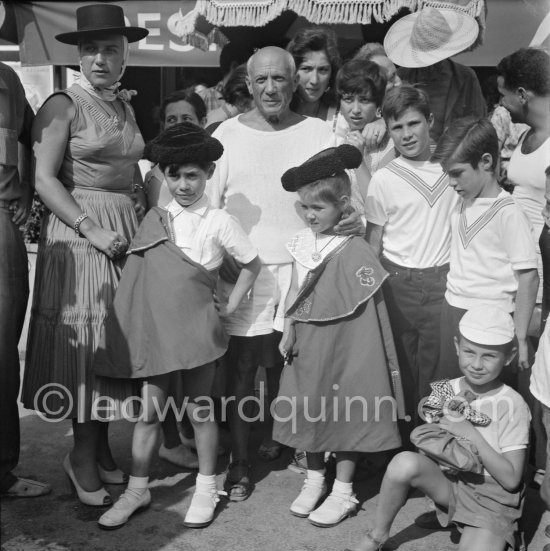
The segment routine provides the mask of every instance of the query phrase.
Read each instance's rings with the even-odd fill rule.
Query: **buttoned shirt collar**
[[[186,207],[179,205],[175,199],[171,200],[165,208],[175,217],[185,211],[189,213],[194,213],[200,216],[204,216],[208,210],[210,206],[210,202],[207,195],[203,194],[201,198],[193,204]]]

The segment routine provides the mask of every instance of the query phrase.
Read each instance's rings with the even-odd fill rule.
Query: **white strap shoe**
[[[109,510],[101,516],[98,522],[99,527],[106,530],[113,530],[123,526],[134,512],[141,508],[147,507],[151,501],[151,495],[148,488],[143,494],[137,496],[131,489],[127,489]]]
[[[219,495],[227,495],[227,493],[216,488],[197,488],[194,494],[189,508],[187,512],[183,523],[185,527],[196,528],[202,528],[208,526],[213,520],[215,511],[217,504],[220,500]]]
[[[348,495],[340,494],[335,494],[333,491],[326,499],[321,506],[315,510],[309,515],[308,519],[313,525],[321,527],[331,527],[338,524],[347,517],[356,514],[359,501],[355,498],[355,494]]]
[[[321,483],[317,482],[312,482],[310,479],[306,478],[299,496],[295,499],[290,508],[290,512],[294,515],[303,518],[307,517],[315,508],[318,502],[327,492],[327,487],[325,481]]]

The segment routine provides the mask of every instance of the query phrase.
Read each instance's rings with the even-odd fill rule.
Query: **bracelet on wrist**
[[[74,230],[77,236],[82,236],[80,229],[81,224],[85,219],[89,218],[88,214],[86,213],[82,213],[81,215],[77,217],[74,223]]]

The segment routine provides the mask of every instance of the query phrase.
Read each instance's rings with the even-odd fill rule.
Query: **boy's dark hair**
[[[181,101],[185,101],[192,106],[199,121],[201,121],[206,117],[207,111],[206,105],[200,96],[188,87],[187,89],[183,89],[177,90],[166,96],[163,99],[160,110],[160,115],[161,123],[164,124],[167,105]]]
[[[393,88],[386,93],[382,106],[382,115],[387,124],[388,119],[396,120],[408,109],[413,109],[419,112],[429,121],[431,113],[428,97],[425,92],[411,85],[402,85]]]
[[[299,195],[304,194],[311,195],[318,198],[323,201],[337,205],[343,196],[351,197],[351,185],[349,177],[346,172],[338,172],[332,176],[318,180],[301,187],[298,191]]]
[[[387,81],[385,73],[378,65],[371,61],[365,61],[357,59],[353,59],[345,63],[338,72],[336,78],[336,87],[339,95],[346,94],[355,94],[359,95],[364,94],[370,97],[375,104],[379,107],[384,99]]]
[[[235,68],[231,73],[223,89],[223,96],[226,102],[233,106],[240,101],[252,98],[246,83],[247,71],[246,64],[242,64]]]
[[[550,55],[542,49],[534,48],[521,48],[510,55],[503,58],[499,63],[497,67],[498,74],[504,78],[504,86],[509,90],[515,90],[519,87],[522,87],[533,92],[536,96],[546,96],[550,95]]]
[[[164,173],[167,167],[169,170],[168,172],[170,176],[176,176],[182,164],[176,163],[165,164],[160,162],[158,165],[162,173]],[[196,165],[206,173],[210,167],[213,163],[210,161],[199,160],[186,163],[183,164],[192,164]]]
[[[499,155],[499,147],[497,134],[489,119],[469,117],[453,121],[452,125],[443,133],[432,156],[430,161],[439,163],[443,166],[447,165],[451,159],[455,162],[468,163],[476,169],[484,153],[490,154],[492,158],[491,170],[496,171]]]
[[[298,31],[294,36],[287,46],[287,51],[293,56],[297,70],[309,52],[325,52],[331,66],[331,75],[329,81],[329,87],[323,96],[322,100],[329,105],[334,103],[335,97],[334,93],[336,74],[341,64],[341,60],[337,42],[336,34],[331,29],[319,28],[305,28]]]

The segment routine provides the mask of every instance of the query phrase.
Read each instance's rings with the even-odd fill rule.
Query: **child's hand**
[[[440,426],[452,434],[458,437],[462,437],[471,440],[479,434],[471,422],[459,416],[451,418],[447,416],[442,416],[439,422]]]
[[[288,364],[288,358],[292,356],[296,338],[294,326],[292,324],[288,325],[287,323],[284,330],[283,335],[279,344],[279,350],[281,354]]]

